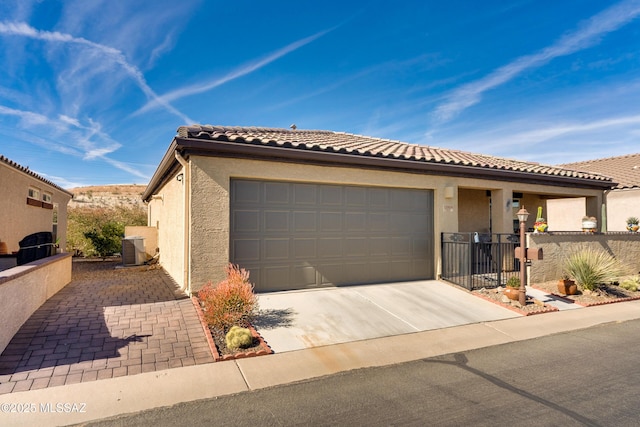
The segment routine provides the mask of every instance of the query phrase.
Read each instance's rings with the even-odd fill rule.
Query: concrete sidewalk
[[[640,319],[640,301],[631,301],[576,310],[567,310],[532,316],[512,318],[420,332],[281,353],[253,358],[191,366],[85,383],[0,395],[0,425],[24,426],[39,425],[65,425],[84,422],[188,401],[232,394],[295,382],[354,369],[387,365],[539,337],[552,334],[571,331],[608,323]],[[8,413],[12,409],[23,413]]]

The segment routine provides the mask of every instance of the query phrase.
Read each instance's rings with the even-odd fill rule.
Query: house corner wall
[[[185,237],[184,222],[185,217],[184,194],[185,189],[183,182],[176,179],[177,174],[184,172],[179,170],[161,187],[155,192],[148,204],[148,226],[156,229],[157,243],[160,264],[164,269],[182,289],[186,289],[185,276],[186,261],[184,255],[184,241]],[[145,241],[145,248],[149,253],[149,245]]]

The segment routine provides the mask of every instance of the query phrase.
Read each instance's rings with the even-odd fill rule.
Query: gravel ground
[[[623,301],[631,299],[636,299],[640,298],[640,291],[633,292],[625,289],[613,284],[603,285],[600,290],[593,292],[585,291],[575,295],[564,295],[559,293],[557,287],[557,281],[552,281],[532,285],[536,288],[552,294],[562,296],[578,304],[587,306],[592,305],[597,305]]]
[[[500,287],[496,288],[484,288],[472,291],[472,294],[479,296],[504,307],[512,309],[524,315],[530,315],[556,311],[558,310],[554,307],[546,305],[530,297],[527,297],[526,305],[522,306],[518,301],[509,300],[503,293],[504,288]]]

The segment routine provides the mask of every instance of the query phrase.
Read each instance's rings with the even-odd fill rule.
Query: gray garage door
[[[433,195],[432,191],[404,189],[265,181],[233,179],[231,183],[231,219],[230,252],[231,261],[249,270],[257,291],[300,289],[324,286],[429,279],[434,277],[433,256]]]

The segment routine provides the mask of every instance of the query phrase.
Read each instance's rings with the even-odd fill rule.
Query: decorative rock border
[[[543,305],[535,304],[540,306],[540,310],[530,311],[523,310],[515,306],[508,304],[503,303],[477,292],[471,292],[472,294],[497,305],[511,310],[515,312],[524,316],[529,316],[547,313],[559,311],[557,307],[550,306],[541,302],[539,303]]]
[[[580,302],[564,295],[553,292],[533,286],[531,286],[535,289],[539,290],[548,294],[554,297],[559,298],[571,303],[584,307],[588,307],[604,305],[617,303],[638,300],[640,300],[640,296],[636,296],[620,298],[616,298],[602,301],[592,302]]]
[[[198,315],[200,321],[211,352],[216,362],[221,361],[231,360],[258,356],[271,354],[274,352],[271,348],[256,330],[253,326],[249,326],[252,336],[258,340],[260,344],[260,349],[255,351],[239,352],[232,354],[220,355],[216,346],[210,330],[204,319],[204,315],[198,299],[193,295],[191,299]]]

